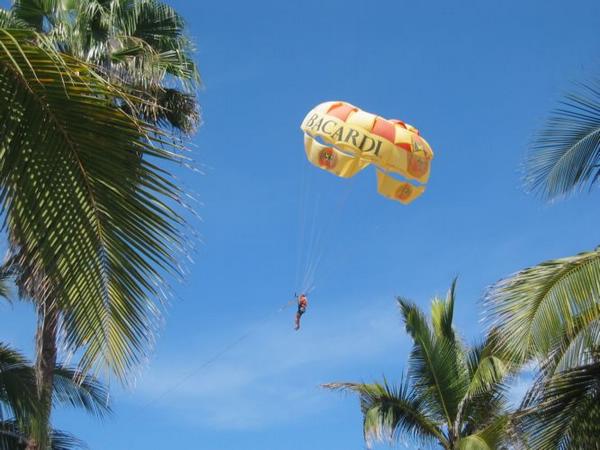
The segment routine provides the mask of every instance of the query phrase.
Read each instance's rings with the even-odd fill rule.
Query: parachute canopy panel
[[[352,177],[371,163],[378,169],[378,192],[385,197],[407,204],[422,194],[429,179],[433,152],[430,146],[420,135],[417,129],[399,120],[389,120],[364,111],[346,102],[326,102],[320,104],[308,113],[301,126],[305,136],[305,151],[310,162],[317,167],[344,178]],[[398,176],[406,180],[399,180],[393,177]]]

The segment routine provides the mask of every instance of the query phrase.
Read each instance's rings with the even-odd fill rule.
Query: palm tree
[[[0,450],[16,450],[30,448],[37,448],[30,442],[31,428],[36,426],[36,418],[42,406],[37,395],[35,370],[22,355],[4,344],[0,343]],[[75,369],[59,365],[54,369],[53,388],[54,404],[80,408],[97,417],[101,418],[110,413],[110,408],[107,403],[107,390],[93,378],[85,375]],[[55,450],[78,448],[83,448],[83,443],[70,434],[56,430],[49,430],[50,439],[49,448]]]
[[[136,113],[147,120],[160,125],[168,125],[187,134],[192,134],[200,120],[194,89],[200,82],[199,72],[192,58],[193,46],[185,34],[185,22],[175,9],[158,0],[15,0],[11,9],[3,13],[11,27],[25,27],[44,34],[52,43],[57,50],[94,65],[97,72],[109,81],[119,83],[145,100]]]
[[[526,397],[518,413],[520,430],[531,435],[531,444],[536,448],[571,448],[592,449],[600,447],[599,433],[595,423],[599,411],[587,409],[590,415],[577,407],[596,403],[598,351],[600,347],[600,248],[573,256],[544,262],[498,282],[490,289],[486,297],[486,305],[491,324],[499,331],[498,349],[521,363],[533,360],[539,362],[541,369],[538,379]],[[549,200],[557,199],[587,185],[591,188],[597,184],[600,174],[600,84],[595,83],[581,87],[581,92],[570,94],[534,143],[526,165],[528,186]]]
[[[45,408],[39,416],[38,430],[47,430],[53,398],[52,389],[57,359],[57,339],[60,334],[67,352],[81,351],[80,370],[84,373],[106,365],[122,381],[145,358],[151,342],[163,295],[165,273],[179,274],[178,255],[184,245],[181,231],[184,221],[175,209],[182,202],[180,189],[173,182],[166,165],[181,162],[180,148],[166,132],[128,111],[141,111],[148,105],[146,100],[131,93],[130,86],[122,85],[99,74],[93,66],[56,50],[55,42],[43,34],[29,30],[0,28],[0,199],[10,246],[7,265],[14,272],[20,295],[35,301],[39,323],[37,336],[36,385],[40,402]],[[46,447],[47,436],[41,435],[32,441],[41,449]]]
[[[364,435],[367,443],[407,438],[425,445],[435,445],[446,450],[463,449],[498,449],[508,438],[509,416],[506,409],[504,380],[509,370],[509,366],[492,352],[493,337],[478,345],[466,347],[456,333],[452,325],[455,299],[455,281],[445,299],[435,298],[432,303],[430,323],[415,304],[400,297],[398,301],[406,330],[413,340],[413,346],[409,359],[409,367],[406,377],[395,387],[385,380],[381,383],[332,383],[324,386],[330,389],[338,389],[355,392],[359,395],[362,409]]]

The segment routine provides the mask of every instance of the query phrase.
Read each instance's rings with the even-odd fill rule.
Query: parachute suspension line
[[[300,239],[298,243],[299,250],[298,251],[296,273],[294,286],[302,292],[305,292],[306,278],[308,268],[314,258],[315,245],[318,240],[319,229],[318,225],[320,212],[319,208],[320,200],[320,193],[316,192],[313,185],[315,176],[309,165],[305,164],[302,171],[301,213],[300,224]]]
[[[307,293],[313,290],[317,272],[330,244],[332,240],[329,237],[332,228],[338,221],[350,195],[354,183],[351,178],[343,194],[338,200],[334,208],[332,208],[332,212],[327,218],[326,223],[321,225],[315,235],[311,250],[310,258],[308,258],[301,289],[302,292]],[[317,201],[317,207],[319,206]]]
[[[307,244],[306,260],[304,261],[303,276],[301,287],[302,293],[308,287],[307,284],[308,280],[307,277],[311,268],[314,263],[316,249],[322,230],[318,225],[319,223],[319,211],[321,195],[317,194],[314,202],[311,217],[311,221],[309,229],[309,240]]]
[[[224,346],[199,366],[190,371],[176,382],[161,393],[143,405],[143,409],[155,404],[169,394],[175,391],[194,376],[213,363],[219,360],[224,355],[236,347],[246,339],[256,332],[266,321],[275,315],[280,313],[296,303],[297,299],[292,299],[277,308],[274,312],[272,311],[264,315],[258,320],[256,325],[241,335],[230,343]]]
[[[300,205],[298,221],[299,235],[297,244],[296,267],[295,273],[294,286],[297,287],[300,280],[301,272],[301,265],[303,264],[305,232],[306,226],[306,209],[308,193],[307,182],[308,184],[307,177],[311,175],[312,171],[307,175],[304,158],[301,159],[302,166],[300,172],[301,172],[300,199]]]
[[[319,226],[318,222],[315,220],[314,227],[313,238],[310,244],[310,255],[307,259],[307,263],[304,272],[304,277],[302,287],[302,292],[308,291],[314,285],[314,276],[322,255],[323,249],[321,245],[322,239],[327,229],[325,226]],[[320,200],[320,196],[318,196],[316,204],[317,209],[319,206]],[[315,218],[318,216],[315,213]]]
[[[350,196],[350,194],[354,185],[354,180],[350,179],[345,193],[341,197],[336,205],[333,213],[329,218],[328,223],[323,228],[323,233],[321,237],[322,241],[319,245],[319,253],[318,253],[312,268],[308,275],[307,289],[311,290],[314,286],[316,275],[333,239],[329,238],[331,235],[331,230],[341,217]]]

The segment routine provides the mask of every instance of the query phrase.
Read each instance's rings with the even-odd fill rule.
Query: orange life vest
[[[298,301],[299,307],[304,308],[308,307],[307,306],[307,300],[306,296],[302,295],[301,295]]]

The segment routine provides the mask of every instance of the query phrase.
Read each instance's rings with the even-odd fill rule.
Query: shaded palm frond
[[[0,450],[25,450],[28,442],[27,436],[19,427],[15,420],[0,420]]]
[[[577,317],[563,330],[563,334],[556,341],[552,349],[541,361],[541,370],[545,376],[550,377],[557,373],[591,363],[594,359],[592,349],[600,348],[600,313],[595,319],[590,315],[584,315]]]
[[[561,108],[557,110],[544,129],[538,136],[526,161],[526,182],[529,188],[538,192],[547,199],[556,199],[586,185],[591,186],[595,184],[600,173],[600,80],[587,85],[583,85],[579,91],[568,95]]]
[[[9,420],[7,421],[0,421],[0,450],[26,450],[29,440],[25,431],[20,427],[16,421]],[[56,430],[52,430],[50,434],[50,441],[49,450],[84,450],[88,449],[87,445],[79,439],[68,433]]]
[[[0,297],[6,300],[11,301],[12,292],[11,285],[13,281],[14,275],[12,271],[9,266],[4,265],[0,267]]]
[[[107,388],[96,379],[75,369],[63,366],[59,366],[54,370],[53,397],[55,403],[61,405],[67,405],[84,410],[94,416],[102,418],[108,415],[112,412],[108,402],[109,396]]]
[[[11,10],[15,18],[25,23],[30,27],[40,32],[44,31],[52,22],[53,13],[58,9],[61,0],[14,0]]]
[[[50,435],[51,443],[51,450],[86,450],[89,448],[85,443],[85,442],[74,436],[72,434],[57,430],[52,430]]]
[[[12,10],[8,10],[0,7],[0,28],[11,28],[22,29],[20,28],[26,29],[30,26],[24,21],[15,16],[14,12]]]
[[[37,425],[37,417],[43,409],[38,393],[34,368],[30,364],[22,355],[5,345],[0,343],[0,450],[14,450],[26,447],[29,440]],[[54,373],[53,396],[55,404],[66,405],[82,409],[98,417],[103,417],[111,412],[107,402],[108,392],[105,387],[92,377],[86,376],[77,370],[61,366],[55,369]],[[60,431],[50,430],[51,449],[57,449],[85,448],[84,444],[70,435]]]
[[[578,449],[595,449],[600,448],[600,362],[590,364],[558,373],[550,377],[540,376],[525,398],[517,415],[519,429],[527,436],[528,440],[535,448]]]
[[[0,343],[0,420],[6,420],[10,418],[15,418],[19,420],[33,416],[38,410],[38,402],[35,372],[26,359],[19,353],[5,344]]]
[[[201,116],[195,96],[175,89],[162,89],[159,94],[155,96],[158,107],[153,110],[148,117],[152,117],[155,122],[164,125],[169,125],[189,135],[195,132],[201,120]]]

